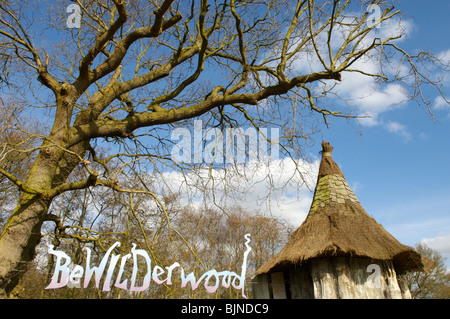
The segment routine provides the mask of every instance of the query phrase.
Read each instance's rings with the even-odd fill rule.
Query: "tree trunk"
[[[29,173],[26,186],[31,189],[40,193],[38,194],[30,194],[23,192],[15,210],[8,220],[0,236],[0,297],[4,297],[10,294],[11,292],[18,283],[30,262],[35,258],[35,248],[39,244],[41,237],[41,227],[44,222],[53,198],[48,196],[46,192],[64,183],[72,171],[79,163],[79,157],[72,155],[53,146],[49,146],[44,142],[36,161]],[[77,152],[80,156],[84,156],[88,143],[81,143],[71,148],[71,151]]]
[[[89,146],[89,140],[84,140],[66,149],[66,145],[72,145],[66,141],[74,104],[81,94],[65,82],[56,96],[57,106],[54,123],[48,138],[44,140],[37,158],[28,175],[26,187],[40,194],[34,194],[22,193],[21,197],[15,211],[9,219],[0,236],[0,297],[9,294],[15,287],[26,270],[28,263],[32,261],[35,255],[35,248],[39,244],[41,236],[40,230],[54,196],[59,194],[48,195],[47,192],[65,183],[68,177],[84,157]],[[77,114],[74,125],[85,124],[96,118],[97,114],[91,114],[88,110]],[[88,187],[95,184],[95,179],[91,179],[82,187]],[[71,190],[69,188],[63,191]]]
[[[19,202],[13,215],[11,215],[0,236],[0,297],[6,297],[18,283],[23,274],[27,269],[28,264],[34,259],[35,253],[35,249],[41,238],[41,226],[50,205],[50,200],[46,201],[36,195],[23,194]]]

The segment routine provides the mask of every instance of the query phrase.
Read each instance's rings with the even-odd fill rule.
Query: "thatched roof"
[[[328,142],[323,142],[322,159],[319,169],[318,178],[311,207],[308,216],[299,228],[293,233],[285,247],[269,261],[259,268],[256,275],[299,266],[309,259],[335,256],[364,257],[380,260],[392,260],[397,271],[416,270],[422,270],[424,267],[421,255],[411,248],[400,243],[370,216],[366,212],[349,186],[342,172],[331,156],[332,148]]]

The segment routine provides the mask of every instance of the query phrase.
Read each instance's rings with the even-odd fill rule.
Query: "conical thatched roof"
[[[334,256],[338,257],[366,257],[381,260],[392,260],[397,271],[416,270],[422,270],[424,266],[421,256],[413,249],[400,243],[370,216],[366,212],[349,186],[342,172],[331,156],[332,148],[328,142],[323,142],[322,158],[319,170],[318,177],[313,199],[308,216],[302,224],[292,235],[284,248],[257,271],[256,275],[299,266],[304,262],[314,258],[330,257]]]

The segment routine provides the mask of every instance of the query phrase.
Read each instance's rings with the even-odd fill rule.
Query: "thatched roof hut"
[[[257,270],[255,282],[260,282],[254,287],[258,293],[266,279],[268,288],[272,288],[278,284],[285,283],[280,296],[304,298],[398,298],[410,296],[406,285],[400,278],[408,270],[424,270],[424,264],[421,255],[411,248],[400,243],[367,213],[349,186],[342,172],[331,156],[332,146],[326,142],[322,142],[322,159],[320,164],[317,182],[312,203],[307,217],[299,228],[293,233],[288,242],[282,250]],[[373,283],[367,280],[373,267],[379,270],[381,278],[390,284],[377,290],[366,288],[373,288]],[[258,297],[267,297],[271,294],[266,292]]]

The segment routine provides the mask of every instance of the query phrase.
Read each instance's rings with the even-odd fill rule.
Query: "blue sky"
[[[346,121],[333,120],[333,124],[322,132],[324,138],[334,146],[333,157],[343,171],[344,175],[368,213],[380,223],[401,242],[412,246],[422,241],[447,257],[447,264],[450,269],[450,142],[450,106],[442,104],[433,108],[434,119],[424,110],[411,101],[380,113],[377,117],[379,124],[371,126],[367,125],[349,125]],[[448,17],[450,10],[450,1],[440,0],[427,1],[411,0],[402,0],[397,7],[403,11],[410,24],[408,36],[400,45],[411,53],[420,49],[437,54],[450,50],[450,41],[448,35],[450,24]],[[437,91],[426,91],[432,100],[437,96]],[[444,92],[450,97],[450,83],[444,86]],[[320,149],[320,142],[313,147],[317,153]]]
[[[370,122],[362,120],[361,125],[341,119],[329,119],[332,123],[328,128],[324,125],[320,134],[316,135],[316,142],[309,151],[318,161],[321,139],[328,141],[334,146],[333,157],[341,168],[347,180],[367,212],[386,228],[391,234],[404,244],[412,246],[422,241],[447,257],[447,264],[450,269],[450,142],[450,106],[442,103],[435,103],[433,110],[434,118],[413,102],[402,103],[394,107],[384,106],[389,100],[398,98],[398,87],[391,86],[391,90],[380,91],[380,95],[369,96],[360,103],[364,110],[376,116]],[[404,14],[403,18],[407,21],[408,37],[401,41],[401,47],[409,52],[430,51],[437,55],[447,51],[450,62],[449,18],[450,0],[400,0],[397,6]],[[312,197],[312,190],[300,189],[295,194],[294,186],[278,196],[279,206],[272,209],[298,226],[306,216]],[[361,88],[358,81],[345,81],[347,95]],[[248,187],[255,195],[267,193],[264,184]],[[314,163],[304,163],[303,167],[313,173],[311,179],[315,183],[315,168]],[[251,194],[246,197],[249,208],[256,208]],[[450,98],[450,79],[448,79],[444,90]],[[432,101],[437,97],[437,91],[427,91]],[[176,184],[179,177],[172,174],[172,183]],[[383,24],[378,32],[385,31]]]
[[[423,242],[447,258],[447,265],[450,270],[450,166],[448,141],[450,137],[450,106],[437,99],[437,90],[425,90],[433,104],[433,116],[425,109],[413,102],[404,101],[401,86],[395,83],[373,89],[373,79],[352,73],[344,76],[339,88],[343,97],[353,99],[353,106],[373,117],[358,122],[329,117],[330,127],[322,126],[322,131],[314,137],[315,143],[308,151],[313,160],[299,163],[308,178],[309,189],[297,186],[298,179],[292,177],[295,165],[288,159],[272,162],[266,167],[253,168],[247,167],[247,181],[220,170],[213,171],[215,182],[215,201],[231,205],[238,205],[249,210],[268,211],[289,221],[295,226],[299,226],[306,216],[311,203],[320,155],[322,138],[334,146],[333,157],[341,168],[347,180],[367,212],[402,243],[411,246]],[[446,41],[450,24],[447,15],[450,10],[450,2],[442,0],[431,2],[404,0],[396,7],[403,12],[403,24],[408,35],[397,44],[410,53],[429,51],[438,56],[447,52],[447,58],[450,63],[450,41]],[[171,172],[165,177],[173,187],[186,194],[193,190],[182,186],[185,178],[192,178],[193,184],[204,181],[196,175],[184,176]],[[244,188],[237,200],[231,198],[228,186],[235,184]],[[299,62],[297,72],[307,72],[321,65],[312,63],[306,64]],[[383,25],[376,31],[386,36],[392,32],[392,25]],[[377,66],[372,60],[358,67],[373,68]],[[450,96],[450,77],[442,89]],[[269,189],[267,175],[271,176],[270,183],[276,189]],[[336,101],[326,100],[324,104],[333,105]]]

